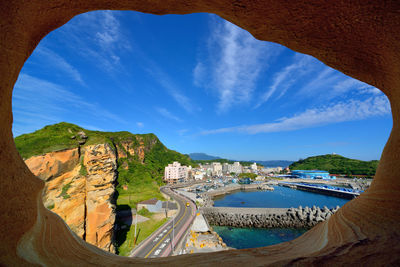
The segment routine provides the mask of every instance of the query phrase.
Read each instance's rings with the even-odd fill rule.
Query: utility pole
[[[168,206],[169,200],[167,199],[165,212],[166,214],[166,218],[168,218]]]
[[[138,212],[136,208],[135,222],[135,238],[136,240],[137,226],[137,220]]]
[[[172,244],[172,254],[174,251],[174,215],[173,217],[173,229]]]

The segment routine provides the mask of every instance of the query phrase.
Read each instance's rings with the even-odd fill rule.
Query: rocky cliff
[[[115,252],[113,232],[115,217],[115,201],[113,197],[115,190],[115,184],[117,176],[117,159],[116,154],[112,147],[108,144],[93,145],[60,151],[47,153],[43,155],[31,157],[25,161],[27,165],[35,175],[39,177],[45,181],[45,188],[43,198],[45,206],[62,217],[74,232],[80,237],[90,243],[110,252]]]
[[[127,195],[133,196],[137,202],[160,194],[158,185],[161,181],[162,171],[167,164],[175,160],[179,160],[184,164],[188,157],[168,149],[152,134],[137,135],[126,132],[111,133],[86,130],[78,126],[67,123],[53,124],[33,133],[20,136],[15,139],[17,147],[26,164],[34,175],[45,181],[45,187],[43,195],[43,201],[46,207],[60,216],[78,236],[89,243],[108,251],[114,253],[118,244],[115,243],[116,205],[118,201],[118,196],[122,198]],[[124,203],[126,208],[130,203]]]

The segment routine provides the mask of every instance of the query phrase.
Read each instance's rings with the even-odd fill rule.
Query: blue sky
[[[88,129],[108,131],[126,130],[135,133],[155,133],[166,146],[182,153],[201,152],[233,159],[246,160],[265,160],[282,159],[293,160],[319,154],[336,153],[349,157],[366,160],[378,159],[391,130],[392,122],[388,100],[378,89],[351,78],[326,66],[312,57],[297,53],[278,44],[256,40],[247,32],[215,15],[208,14],[174,15],[159,16],[127,11],[97,11],[80,15],[44,38],[24,66],[15,87],[13,97],[13,111],[14,117],[13,132],[15,136],[39,129],[46,125],[64,121],[74,123]]]

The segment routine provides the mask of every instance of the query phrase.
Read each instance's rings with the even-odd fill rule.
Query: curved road
[[[131,253],[130,257],[152,258],[159,257],[165,257],[172,254],[173,250],[182,238],[193,220],[196,210],[196,208],[193,202],[182,196],[175,193],[169,187],[165,187],[160,190],[174,199],[178,203],[179,211],[173,220],[172,219],[157,230],[150,236],[137,248]],[[185,204],[189,202],[189,207]]]

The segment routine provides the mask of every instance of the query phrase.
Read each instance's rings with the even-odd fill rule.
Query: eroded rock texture
[[[146,148],[146,147],[144,143],[142,138],[138,136],[135,136],[136,140],[129,140],[121,141],[119,146],[117,144],[118,158],[126,158],[129,156],[134,156],[136,155],[141,163],[143,163],[144,162],[145,154],[146,149],[149,150],[149,148],[155,143],[151,143],[149,147]]]
[[[83,160],[83,165],[87,168],[86,185],[86,206],[87,210],[86,223],[86,241],[99,247],[111,252],[116,252],[113,243],[113,231],[115,219],[115,206],[112,199],[115,192],[115,183],[117,176],[117,159],[115,153],[109,144],[100,144],[84,147]]]
[[[45,181],[45,186],[43,194],[43,202],[46,207],[59,215],[78,236],[89,243],[110,252],[115,252],[115,248],[113,244],[114,238],[115,206],[113,203],[113,196],[115,192],[115,187],[117,164],[115,153],[109,144],[99,144],[84,147],[55,152],[47,153],[43,155],[31,157],[25,161],[31,172]]]
[[[227,266],[303,265],[328,266],[347,265],[400,265],[400,163],[400,0],[347,1],[305,0],[293,1],[271,0],[260,1],[248,0],[235,1],[223,0],[208,1],[172,0],[138,1],[134,0],[87,0],[66,1],[35,0],[31,1],[12,0],[0,2],[0,184],[0,201],[3,205],[0,220],[0,263],[6,265],[31,265],[71,266],[92,265],[96,266],[125,265],[146,265],[186,266]],[[41,199],[44,182],[32,175],[19,155],[13,143],[11,98],[13,86],[24,63],[41,39],[51,31],[61,26],[74,16],[86,12],[100,9],[134,10],[157,14],[186,14],[196,12],[209,12],[217,14],[250,32],[258,39],[280,43],[296,51],[312,55],[332,67],[382,90],[390,99],[393,116],[393,129],[385,148],[373,183],[368,191],[345,205],[326,221],[319,224],[298,239],[290,242],[264,248],[218,252],[211,255],[187,255],[162,259],[143,260],[113,256],[74,237],[62,220],[44,207]]]

